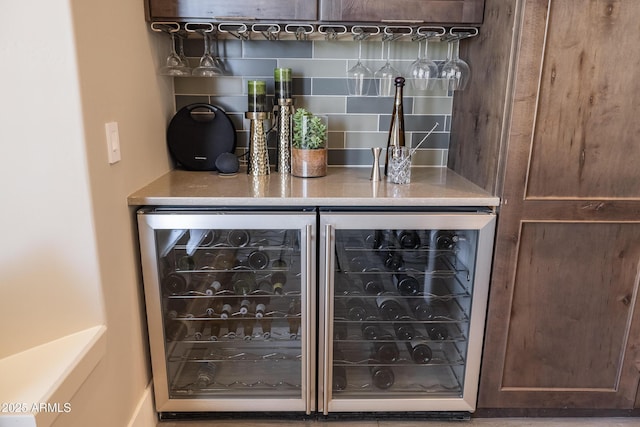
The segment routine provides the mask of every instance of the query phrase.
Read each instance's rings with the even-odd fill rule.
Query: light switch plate
[[[107,143],[108,153],[108,158],[109,164],[114,164],[121,160],[120,144],[119,137],[118,122],[109,122],[105,123],[105,127]]]

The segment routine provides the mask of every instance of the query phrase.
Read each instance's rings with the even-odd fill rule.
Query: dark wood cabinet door
[[[147,0],[147,18],[151,20],[174,20],[178,21],[199,20],[211,20],[215,21],[236,20],[250,21],[255,20],[270,20],[277,21],[296,20],[313,21],[317,20],[317,4],[316,0],[197,0]]]
[[[325,21],[370,22],[424,23],[445,24],[482,24],[484,8],[484,0],[320,0],[320,20]]]
[[[505,120],[504,179],[502,189],[478,404],[478,408],[540,408],[633,409],[640,381],[640,317],[638,295],[640,276],[640,181],[640,146],[637,142],[640,126],[636,118],[640,96],[640,80],[631,76],[627,67],[636,68],[640,59],[640,50],[635,41],[640,39],[640,3],[635,0],[593,0],[582,2],[579,8],[573,0],[530,0],[521,2],[516,20],[520,36],[514,38],[513,85],[507,89],[510,99]],[[472,102],[480,110],[466,112],[482,119],[484,107]]]

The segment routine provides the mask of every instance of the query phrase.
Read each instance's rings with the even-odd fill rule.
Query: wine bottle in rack
[[[201,389],[210,386],[214,382],[217,371],[217,365],[213,362],[206,362],[198,369],[195,382],[196,387]]]
[[[385,390],[393,386],[395,381],[395,377],[393,371],[390,367],[384,366],[372,366],[370,369],[371,376],[373,385],[377,388]]]
[[[250,240],[250,236],[247,230],[234,229],[236,230],[230,230],[227,235],[227,243],[233,247],[243,247],[247,245]]]
[[[257,287],[254,271],[242,270],[233,274],[232,280],[233,282],[234,293],[239,296],[244,295],[248,295],[255,290]]]
[[[284,292],[284,287],[287,281],[287,277],[285,273],[281,271],[275,271],[271,276],[270,280],[272,287],[272,293],[275,295],[282,295]]]
[[[413,296],[418,294],[420,289],[420,285],[416,278],[408,274],[404,273],[396,273],[393,277],[396,288],[399,294],[403,296]]]
[[[376,339],[373,343],[373,358],[378,361],[385,364],[395,363],[399,357],[399,350],[395,341],[392,335],[387,333],[382,335]]]
[[[301,323],[301,307],[300,300],[296,299],[292,299],[290,303],[289,308],[287,314],[287,321],[289,325],[289,329],[290,339],[297,339]]]
[[[368,295],[379,295],[385,291],[384,285],[381,278],[378,274],[366,274],[363,278],[362,285],[364,292]],[[366,270],[367,273],[372,273],[372,270]]]
[[[171,298],[167,300],[167,305],[166,309],[165,314],[167,318],[172,320],[178,317],[185,315],[187,310],[186,304],[186,300],[182,298]]]
[[[243,339],[246,340],[251,340],[253,336],[254,326],[256,319],[254,318],[245,318],[243,321]]]
[[[184,321],[178,320],[171,320],[166,323],[165,328],[165,337],[167,341],[181,341],[187,338],[188,332],[188,328]]]
[[[196,321],[198,322],[194,322],[194,335],[193,335],[195,340],[202,340],[204,336],[205,328],[206,325],[204,321]]]
[[[345,358],[341,350],[334,348],[333,355],[333,361],[332,390],[339,391],[347,389],[347,372],[345,367],[337,364],[345,362]]]
[[[234,339],[236,335],[237,323],[233,317],[234,311],[233,313],[233,308],[231,304],[227,302],[223,304],[221,312],[220,317],[224,322],[224,323],[227,328],[227,337],[230,339]]]
[[[370,311],[368,306],[362,298],[353,297],[355,298],[349,298],[346,303],[346,315],[348,320],[355,321],[363,321],[367,316]]]
[[[421,241],[418,233],[414,230],[401,230],[396,233],[396,239],[400,247],[407,249],[415,249],[420,247]]]
[[[165,293],[169,295],[179,295],[184,293],[187,289],[187,281],[184,274],[175,273],[170,273],[163,278],[162,283],[162,287]]]
[[[394,321],[393,327],[397,338],[404,341],[411,340],[418,335],[413,324],[414,319],[408,316],[400,316],[395,323]]]
[[[220,333],[220,322],[217,318],[213,320],[209,321],[210,327],[209,341],[217,341]]]
[[[417,340],[412,340],[407,342],[406,343],[407,349],[413,361],[418,364],[428,364],[432,359],[432,351],[430,347],[424,342]]]
[[[344,322],[347,318],[346,312],[346,308],[342,300],[335,300],[334,309],[334,315],[333,332],[334,340],[346,340],[348,335],[348,325]]]
[[[465,238],[452,231],[445,230],[441,230],[436,233],[435,238],[435,247],[440,250],[453,250],[456,246],[459,241],[463,240]]]
[[[380,315],[383,320],[397,320],[402,316],[407,314],[404,307],[400,300],[393,294],[388,293],[384,293],[376,298],[376,302]]]
[[[251,306],[251,302],[248,298],[243,298],[240,302],[239,311],[238,311],[241,316],[245,316],[249,314]]]
[[[247,262],[249,267],[255,270],[260,270],[264,269],[268,266],[270,261],[269,257],[267,253],[261,250],[254,250],[248,255]]]
[[[376,340],[386,334],[379,322],[378,316],[370,315],[365,320],[362,324],[361,329],[363,338],[367,340]]]

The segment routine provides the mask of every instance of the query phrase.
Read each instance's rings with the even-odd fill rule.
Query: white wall
[[[156,37],[150,35],[144,19],[143,0],[53,0],[47,1],[2,2],[0,15],[6,18],[0,28],[0,135],[0,219],[3,225],[0,249],[0,357],[100,322],[107,325],[107,354],[72,401],[72,412],[58,416],[56,426],[121,427],[128,423],[150,379],[142,295],[140,287],[133,210],[126,205],[126,196],[171,168],[165,146],[165,128],[172,111],[170,81],[156,77]],[[119,122],[122,162],[108,165],[104,122]]]

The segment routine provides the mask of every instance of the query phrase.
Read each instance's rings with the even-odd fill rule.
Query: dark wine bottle
[[[363,338],[367,340],[376,340],[386,334],[379,322],[379,319],[375,316],[368,316],[362,324],[361,329]]]
[[[447,340],[449,336],[448,331],[444,324],[430,324],[425,325],[426,330],[428,335],[431,340],[438,341]]]
[[[181,294],[185,292],[187,288],[187,282],[184,276],[180,274],[176,273],[169,273],[162,281],[162,286],[166,294],[173,295],[177,295]]]
[[[432,351],[430,347],[424,342],[413,340],[406,342],[407,348],[412,359],[415,363],[422,364],[427,364],[431,361],[432,357]]]
[[[255,279],[255,273],[246,270],[242,270],[235,273],[232,279],[234,291],[235,294],[240,296],[244,295],[248,295],[256,289],[257,285]]]
[[[261,250],[253,250],[248,256],[247,262],[250,268],[257,270],[261,270],[267,267],[270,261],[267,253]]]
[[[384,334],[379,337],[373,343],[374,359],[382,363],[387,364],[393,363],[397,361],[399,357],[399,350],[395,341],[391,334]]]
[[[435,241],[435,245],[437,249],[442,250],[451,250],[455,248],[457,243],[460,239],[460,238],[455,232],[443,230],[436,233]]]
[[[396,239],[401,247],[407,249],[414,249],[418,248],[422,244],[420,238],[418,234],[415,230],[404,230],[397,232],[397,236]]]
[[[346,302],[347,319],[354,321],[363,321],[367,316],[368,308],[364,300],[360,298],[351,298]]]
[[[204,388],[210,385],[214,382],[215,377],[217,373],[217,367],[215,363],[211,362],[207,362],[200,367],[196,375],[196,379],[195,383],[196,387],[200,388]]]
[[[402,316],[406,314],[405,310],[403,306],[397,298],[392,294],[382,294],[376,298],[376,302],[380,315],[383,320],[397,320]]]
[[[418,335],[412,323],[413,319],[408,316],[400,316],[398,322],[394,322],[393,326],[397,338],[404,341],[411,340]]]
[[[386,177],[388,171],[389,157],[392,148],[403,146],[405,146],[404,116],[403,113],[403,88],[406,80],[402,77],[396,77],[394,84],[396,88],[393,108],[391,118],[387,144],[387,157],[386,157],[384,173]]]
[[[215,320],[210,322],[210,333],[209,340],[212,341],[217,341],[220,331],[220,324],[218,320]]]
[[[248,318],[243,320],[243,339],[246,340],[251,340],[253,337],[253,332],[254,328],[255,318]]]
[[[373,385],[376,387],[383,390],[388,389],[393,386],[395,381],[395,377],[393,371],[390,367],[382,366],[374,366],[370,369]]]
[[[230,230],[227,236],[227,242],[233,247],[244,247],[249,243],[250,239],[249,233],[245,230],[234,229],[236,230]]]
[[[394,275],[394,282],[397,290],[400,295],[407,296],[412,296],[417,295],[420,289],[420,285],[416,278],[412,276],[405,273],[399,273]]]
[[[247,299],[242,299],[240,303],[239,312],[241,316],[246,316],[249,312],[251,304],[251,301]]]

